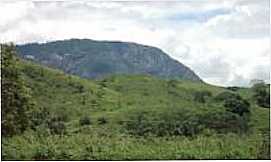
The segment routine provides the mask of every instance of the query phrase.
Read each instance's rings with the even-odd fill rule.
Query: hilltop
[[[170,56],[158,48],[134,43],[110,41],[96,41],[88,39],[72,39],[68,40],[58,41],[39,44],[35,43],[22,45],[17,45],[17,51],[22,58],[29,59],[47,66],[60,69],[67,73],[77,75],[86,78],[101,78],[116,74],[146,74],[159,77],[165,79],[184,79],[196,81],[201,81],[201,79],[190,69],[186,66],[170,57]]]

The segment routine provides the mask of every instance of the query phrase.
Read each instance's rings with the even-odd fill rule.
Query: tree
[[[225,101],[230,99],[234,99],[239,100],[241,99],[241,96],[239,94],[232,92],[225,91],[218,94],[218,95],[214,97],[214,100],[220,102],[221,101]]]
[[[230,98],[226,100],[225,99],[224,105],[227,109],[226,110],[231,112],[233,113],[240,114],[238,115],[243,116],[244,113],[248,113],[250,112],[249,109],[250,105],[247,101],[243,99]]]
[[[241,88],[239,87],[233,86],[231,87],[227,87],[226,89],[233,91],[234,91],[234,92],[239,90]]]
[[[1,85],[1,105],[2,109],[1,112],[2,121],[1,119],[2,129],[2,134],[5,136],[10,136],[16,134],[22,133],[25,129],[31,125],[31,114],[34,109],[34,103],[31,97],[30,93],[30,89],[27,88],[22,78],[21,73],[19,69],[19,59],[15,56],[16,54],[14,45],[1,44],[1,76],[2,80]]]
[[[266,85],[262,82],[254,84],[252,88],[254,93],[254,97],[256,101],[257,104],[262,107],[269,108],[270,108],[270,90],[268,85]]]
[[[194,93],[194,101],[202,103],[205,103],[206,102],[206,98],[212,96],[211,92],[207,91],[198,91]]]

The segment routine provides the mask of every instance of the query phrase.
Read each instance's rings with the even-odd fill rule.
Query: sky
[[[150,1],[135,1],[98,1],[68,0],[57,1],[5,0],[0,0],[0,43],[13,42],[20,44],[35,42],[44,42],[74,38],[85,38],[97,40],[112,40],[134,42],[157,47],[161,49],[173,58],[188,66],[207,83],[222,86],[248,86],[253,79],[270,80],[270,7],[269,0],[208,0]]]

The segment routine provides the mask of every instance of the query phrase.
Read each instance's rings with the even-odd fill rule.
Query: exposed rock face
[[[100,78],[108,75],[117,74],[148,74],[167,79],[184,79],[196,81],[201,81],[199,77],[190,69],[181,63],[171,58],[161,50],[157,48],[134,43],[102,41],[95,41],[87,39],[72,39],[70,40],[58,41],[41,44],[36,43],[17,46],[18,53],[24,58],[31,56],[32,60],[48,66],[60,69],[67,73],[81,76],[87,78]]]

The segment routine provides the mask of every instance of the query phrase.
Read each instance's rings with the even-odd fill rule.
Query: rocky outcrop
[[[57,41],[40,44],[36,43],[16,46],[20,56],[27,59],[31,56],[31,60],[35,61],[47,66],[60,69],[67,73],[81,76],[87,78],[99,78],[114,74],[147,74],[167,79],[184,79],[196,81],[201,81],[199,77],[190,69],[181,63],[173,59],[161,50],[155,47],[147,46],[134,43],[106,41],[97,41],[86,39],[70,39],[72,40]]]

